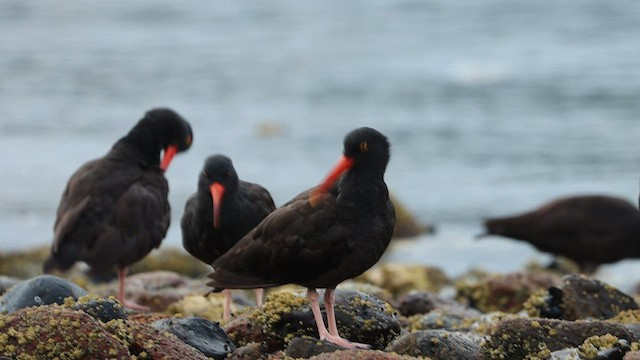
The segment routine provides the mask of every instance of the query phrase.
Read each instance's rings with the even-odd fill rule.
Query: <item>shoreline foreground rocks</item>
[[[22,280],[16,277],[2,277],[0,292],[0,359],[255,359],[279,360],[290,359],[338,360],[347,359],[530,359],[640,359],[640,309],[634,297],[599,280],[585,276],[527,269],[512,274],[488,274],[473,272],[457,279],[448,279],[442,271],[425,266],[381,263],[363,276],[338,288],[336,292],[336,315],[339,331],[351,340],[371,344],[370,350],[347,350],[317,339],[313,318],[302,288],[292,285],[269,289],[264,306],[256,309],[251,291],[239,291],[233,298],[233,318],[222,324],[222,295],[209,293],[203,275],[174,259],[166,262],[182,273],[152,269],[133,276],[127,294],[153,309],[149,314],[127,310],[113,297],[115,278],[106,283],[96,283],[80,272],[69,273],[69,280],[51,275],[44,275]]]

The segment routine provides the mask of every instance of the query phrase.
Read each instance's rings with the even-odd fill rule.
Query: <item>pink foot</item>
[[[339,336],[334,336],[329,334],[324,337],[321,337],[321,340],[325,340],[341,347],[348,349],[369,349],[372,347],[369,345],[360,343],[352,342],[349,341]]]
[[[124,307],[139,311],[146,312],[148,312],[152,310],[150,308],[136,303],[132,301],[124,300],[120,300]]]

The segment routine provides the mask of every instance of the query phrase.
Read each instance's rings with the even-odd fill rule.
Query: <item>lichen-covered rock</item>
[[[80,310],[105,323],[117,319],[126,319],[127,317],[123,306],[114,298],[101,298],[89,295],[81,297],[76,301],[72,301],[70,297],[65,300],[65,306],[69,307],[73,310]]]
[[[383,301],[388,303],[395,307],[395,300],[392,293],[387,290],[373,284],[369,283],[360,282],[352,281],[346,281],[338,285],[337,289],[342,290],[348,290],[357,291],[372,295]]]
[[[461,306],[453,306],[451,307],[439,308],[432,311],[427,314],[417,315],[410,318],[412,331],[430,329],[459,330],[469,330],[469,327],[473,324],[471,320],[480,318],[482,313],[474,309]]]
[[[250,309],[225,324],[225,329],[235,343],[241,346],[251,342],[264,342],[271,351],[282,349],[292,338],[305,336],[318,337],[316,326],[305,295],[285,292],[269,294],[265,303],[262,308]],[[360,292],[337,289],[335,295],[335,310],[337,326],[341,336],[351,341],[369,344],[378,349],[382,349],[401,332],[401,327],[392,307],[388,304],[370,295]]]
[[[607,284],[596,279],[591,279],[581,275],[571,275],[564,277],[560,288],[552,287],[545,293],[535,293],[526,303],[527,312],[532,316],[539,316],[569,320],[586,319],[607,319],[615,316],[622,311],[638,309],[638,305],[632,297]]]
[[[188,317],[186,318],[167,318],[159,320],[153,323],[154,327],[171,333],[187,344],[192,346],[207,356],[218,360],[223,359],[236,348],[223,329],[216,323],[197,317]]]
[[[595,335],[603,335],[610,334],[620,339],[624,339],[630,342],[637,340],[635,336],[622,325],[603,321],[570,321],[536,318],[515,318],[501,321],[494,325],[490,332],[490,336],[482,346],[489,359],[522,359],[535,357],[546,358],[554,351],[579,346],[588,338]]]
[[[389,291],[396,297],[411,291],[426,291],[437,292],[444,286],[450,284],[450,280],[441,269],[422,265],[410,265],[394,263],[383,263],[373,267],[360,276],[355,280],[373,284]]]
[[[460,282],[456,285],[458,293],[458,299],[467,301],[469,305],[478,309],[484,312],[499,311],[506,312],[517,312],[523,310],[525,302],[533,293],[557,284],[558,280],[556,277],[548,273],[523,273],[517,272],[504,275],[500,274],[492,275],[476,282]]]
[[[51,304],[63,304],[65,298],[70,297],[77,299],[82,296],[87,295],[86,291],[68,280],[51,275],[41,275],[34,278],[21,282],[13,287],[3,295],[0,301],[0,313],[8,314],[22,308],[36,306]]]
[[[606,334],[601,336],[593,336],[588,338],[578,347],[579,353],[581,359],[622,359],[625,353],[632,349],[628,341],[623,339],[619,339],[611,334]]]
[[[84,312],[76,311],[59,306],[49,305],[19,309],[7,315],[0,315],[0,355],[27,360],[48,359],[58,358],[63,359],[130,359],[127,342],[113,333],[113,329],[104,326],[100,322]]]

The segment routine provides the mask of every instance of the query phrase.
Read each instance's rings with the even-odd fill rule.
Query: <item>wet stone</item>
[[[7,276],[0,275],[0,296],[3,294],[12,287],[22,281],[19,279]]]
[[[236,347],[218,323],[214,323],[205,319],[196,317],[190,317],[186,318],[168,318],[159,320],[153,323],[153,326],[158,329],[164,330],[175,335],[184,342],[192,346],[207,356],[216,359],[225,359],[228,354],[234,351]]]
[[[482,338],[476,335],[462,332],[451,332],[444,330],[423,330],[414,332],[404,335],[397,339],[387,347],[387,351],[393,352],[404,355],[417,356],[426,356],[435,359],[482,359],[481,343]]]
[[[568,321],[538,318],[516,318],[503,320],[494,325],[490,332],[490,336],[482,347],[490,359],[520,359],[537,357],[545,358],[555,351],[579,346],[590,337],[608,335],[631,342],[638,339],[622,325],[604,321]]]
[[[87,295],[86,291],[75,284],[65,279],[50,275],[41,275],[17,284],[4,294],[0,302],[0,314],[4,313],[7,314],[22,308],[51,304],[63,304],[65,298],[72,297],[77,300],[81,296]]]

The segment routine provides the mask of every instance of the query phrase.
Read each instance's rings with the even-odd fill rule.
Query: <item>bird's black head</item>
[[[213,211],[213,226],[217,229],[221,229],[221,216],[222,206],[225,196],[228,196],[236,191],[239,185],[239,181],[238,176],[233,166],[231,159],[223,155],[214,155],[207,158],[199,178],[198,188],[201,194],[208,194],[211,196]]]
[[[238,186],[239,179],[232,162],[231,159],[224,155],[212,155],[205,160],[204,166],[199,178],[199,182],[198,186],[204,190],[209,188],[213,183],[219,183],[228,191],[237,188]]]
[[[129,133],[125,138],[130,143],[134,144],[141,152],[150,165],[159,165],[163,170],[167,169],[173,157],[176,153],[186,151],[191,146],[193,139],[193,135],[190,124],[174,111],[167,108],[155,108],[146,112],[144,116]],[[159,155],[161,151],[164,151],[163,159],[159,163]]]
[[[385,172],[390,156],[390,145],[386,137],[382,133],[372,128],[366,127],[362,127],[352,131],[345,136],[344,143],[344,149],[343,153],[346,158],[353,161],[352,169],[364,168],[369,169],[381,175]]]
[[[310,197],[310,201],[313,207],[320,195],[329,190],[341,177],[346,171],[357,171],[361,174],[365,174],[370,177],[382,179],[390,157],[390,145],[386,137],[375,129],[363,127],[354,130],[347,134],[344,140],[344,147],[343,154],[324,181],[318,186]]]

